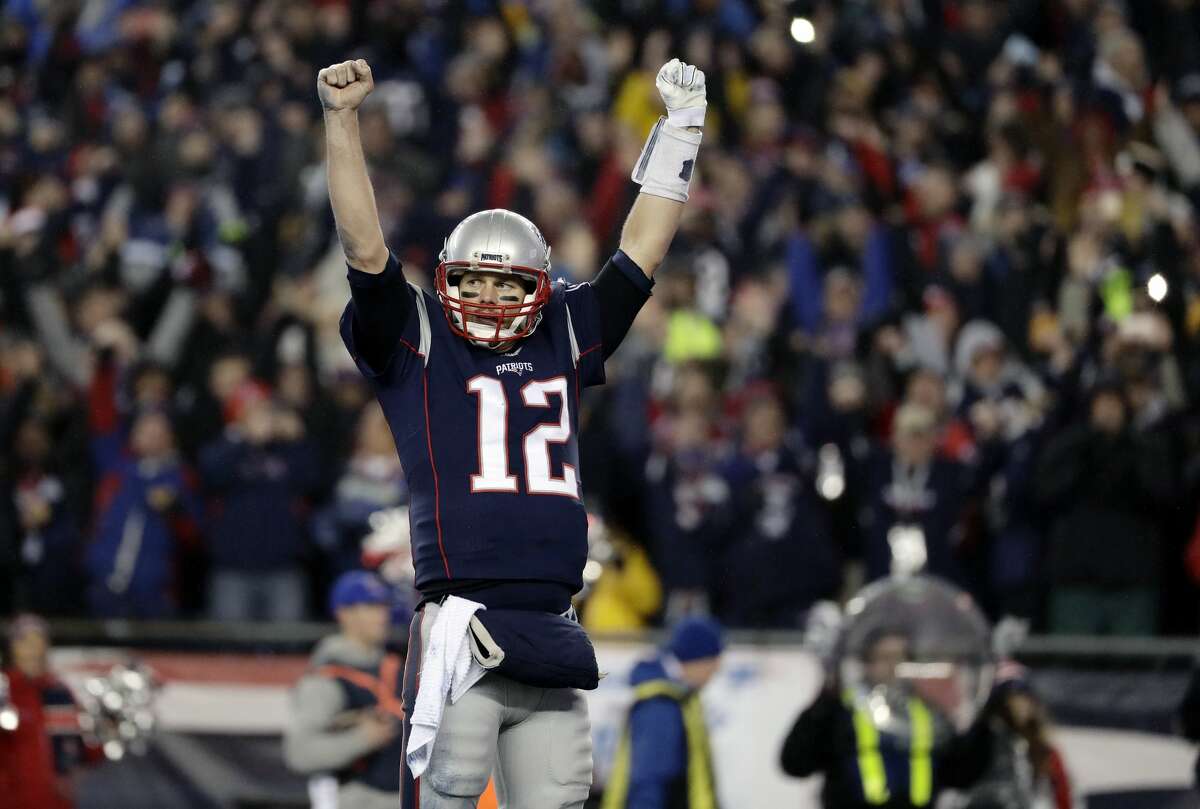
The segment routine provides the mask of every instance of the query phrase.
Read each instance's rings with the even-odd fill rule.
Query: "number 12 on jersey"
[[[562,376],[544,380],[532,380],[520,389],[525,407],[550,408],[549,395],[556,395],[560,403],[558,423],[542,422],[526,433],[522,442],[526,477],[526,491],[531,494],[557,495],[578,498],[579,492],[575,466],[563,463],[563,477],[552,476],[549,445],[567,443],[571,435],[567,380]],[[478,443],[479,471],[471,475],[471,491],[517,493],[519,489],[517,477],[510,473],[507,440],[509,403],[501,380],[478,375],[468,382],[467,390],[478,396]]]

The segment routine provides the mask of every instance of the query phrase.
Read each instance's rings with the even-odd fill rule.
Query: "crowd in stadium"
[[[736,627],[800,627],[808,607],[863,581],[919,566],[967,587],[993,616],[1022,615],[1049,632],[1145,634],[1197,628],[1200,350],[1200,5],[1192,0],[663,0],[258,0],[6,0],[0,27],[0,609],[101,617],[323,618],[324,589],[335,574],[358,565],[370,513],[404,505],[405,487],[389,429],[336,331],[348,294],[325,183],[317,69],[351,57],[369,59],[378,86],[359,116],[385,238],[410,278],[428,284],[445,236],[468,212],[501,206],[530,216],[550,241],[556,278],[585,282],[614,250],[621,221],[638,189],[628,177],[646,133],[662,112],[651,76],[673,54],[705,70],[710,105],[691,203],[651,299],[581,415],[582,479],[602,567],[583,617],[592,628],[635,628],[698,610]]]

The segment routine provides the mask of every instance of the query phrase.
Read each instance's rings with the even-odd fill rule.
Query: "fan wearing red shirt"
[[[70,777],[72,770],[86,759],[94,758],[97,751],[86,749],[79,735],[76,705],[70,691],[48,669],[49,636],[46,624],[34,615],[16,617],[10,626],[8,648],[3,673],[8,682],[10,704],[17,711],[18,725],[14,730],[0,729],[0,791],[5,809],[72,809],[74,805]]]

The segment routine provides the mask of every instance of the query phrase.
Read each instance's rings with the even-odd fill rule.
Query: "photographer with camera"
[[[912,640],[904,626],[877,626],[863,643],[861,691],[870,694],[865,700],[857,697],[856,691],[832,673],[814,702],[801,713],[785,740],[779,759],[784,772],[795,777],[825,776],[821,797],[823,809],[863,809],[868,806],[904,809],[933,806],[942,789],[967,787],[977,779],[988,762],[990,749],[986,726],[977,722],[964,736],[949,735],[946,718],[901,676],[904,666],[913,664]],[[949,740],[940,745],[935,742],[948,736]]]

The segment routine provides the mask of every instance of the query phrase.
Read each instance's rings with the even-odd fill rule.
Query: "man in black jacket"
[[[909,693],[905,700],[908,717],[899,721],[881,722],[881,712],[895,714],[898,700],[888,700],[886,708],[872,697],[868,707],[849,689],[842,691],[832,677],[813,702],[799,717],[783,744],[780,761],[785,773],[798,777],[823,774],[822,805],[825,809],[862,809],[869,806],[899,809],[933,806],[941,789],[969,787],[982,773],[989,759],[989,739],[986,727],[980,724],[938,746],[934,728],[946,720],[917,695]],[[883,628],[867,642],[863,663],[864,679],[872,694],[905,692],[897,676],[900,666],[910,658],[910,640],[903,631]]]
[[[1048,629],[1054,633],[1149,635],[1156,630],[1163,543],[1156,517],[1173,501],[1174,484],[1169,451],[1162,437],[1152,432],[1139,434],[1129,429],[1128,407],[1120,386],[1107,380],[1092,389],[1086,423],[1076,424],[1055,436],[1044,450],[1034,477],[1035,494],[1052,518],[1049,540],[1048,572],[1051,582]]]

